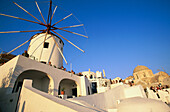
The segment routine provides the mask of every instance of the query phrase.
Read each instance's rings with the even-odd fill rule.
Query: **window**
[[[42,61],[40,62],[46,64],[46,62]]]
[[[95,93],[97,93],[97,82],[92,82],[92,91],[93,95]]]
[[[44,48],[48,48],[49,47],[49,43],[47,42],[44,43]]]
[[[94,76],[90,75],[90,79],[94,78],[92,77]]]
[[[62,41],[61,40],[57,41],[61,44]]]
[[[144,77],[146,77],[145,71],[144,73]]]
[[[137,79],[139,79],[138,75],[136,74]]]

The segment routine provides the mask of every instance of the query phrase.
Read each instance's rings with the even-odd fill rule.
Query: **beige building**
[[[169,75],[166,73],[162,71],[159,72],[155,74],[153,74],[152,70],[147,67],[142,65],[139,65],[134,69],[133,74],[134,78],[134,82],[136,85],[140,85],[139,84],[143,86],[144,88],[152,86],[157,86],[159,83],[164,84],[165,84],[164,81],[166,82],[168,81],[165,81],[169,79]]]
[[[133,81],[134,80],[134,76],[131,76],[127,77],[125,80],[124,78],[125,83],[128,83]]]

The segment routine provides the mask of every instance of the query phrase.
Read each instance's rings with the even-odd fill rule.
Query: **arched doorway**
[[[61,81],[59,85],[59,90],[58,88],[59,92],[58,90],[58,95],[60,95],[62,90],[64,90],[65,94],[66,96],[67,94],[67,98],[72,98],[73,96],[77,97],[77,85],[75,81],[70,79],[65,79],[61,80]]]
[[[35,70],[28,70],[26,71],[25,71],[18,76],[16,81],[15,82],[14,89],[13,87],[13,92],[17,92],[22,86],[24,79],[29,79],[33,80],[33,82],[32,87],[33,87],[41,91],[48,93],[49,90],[50,80],[47,74],[43,72]]]

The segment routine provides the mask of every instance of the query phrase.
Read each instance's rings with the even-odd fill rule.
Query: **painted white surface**
[[[34,60],[32,60],[28,58],[21,56],[17,56],[17,57],[7,63],[2,66],[0,66],[0,69],[4,69],[4,71],[0,73],[4,75],[0,75],[4,77],[8,76],[9,70],[9,68],[13,68],[13,71],[9,74],[13,74],[8,79],[9,84],[6,87],[4,91],[3,92],[3,88],[0,89],[0,94],[2,91],[2,95],[8,93],[12,93],[12,90],[14,86],[16,79],[17,81],[18,76],[24,72],[31,71],[40,71],[46,74],[50,80],[50,84],[48,90],[49,94],[55,95],[56,96],[58,95],[58,91],[59,85],[61,80],[66,79],[74,80],[78,86],[77,89],[77,95],[84,96],[88,95],[87,94],[87,86],[85,86],[90,84],[85,84],[89,82],[84,80],[86,79],[82,77],[85,77],[83,76],[81,76],[81,77],[67,72],[53,67],[46,64],[40,63]]]
[[[96,77],[96,73],[95,73],[91,71],[89,72],[90,71],[86,71],[82,72],[82,73],[85,77],[86,75],[89,80],[91,75],[92,75],[92,79],[95,79]]]
[[[123,83],[114,83],[116,84],[111,84],[111,89],[112,89],[118,86],[123,85]]]
[[[51,63],[51,64],[56,66],[57,67],[61,67],[63,64],[63,59],[54,41],[54,40],[50,34],[47,34],[47,37],[46,34],[47,33],[40,33],[42,34],[37,34],[33,36],[33,38],[30,43],[28,50],[28,54],[30,55],[30,58],[41,62],[42,61],[47,63],[47,65],[50,61]],[[63,45],[64,45],[62,40],[58,37],[55,35],[52,36],[54,37],[56,42],[58,45],[60,50],[63,52]],[[49,43],[49,44],[48,48],[44,48],[44,43],[43,45],[45,37],[46,35],[46,38],[45,42]]]
[[[162,90],[158,90],[158,95],[159,93],[160,99],[164,102],[165,102],[169,104],[170,102],[170,94],[169,93]]]
[[[104,110],[106,110],[110,109],[110,111],[113,109],[115,111],[114,109],[116,109],[118,104],[120,104],[117,102],[119,102],[123,99],[134,97],[138,97],[138,96],[142,98],[146,98],[146,96],[141,86],[135,86],[131,87],[124,85],[120,85],[116,87],[115,87],[112,89],[108,90],[105,92],[97,94],[89,95],[91,96],[80,97],[72,99],[69,100],[78,101],[84,101],[91,105],[96,106],[94,107],[100,108]]]
[[[11,92],[12,87],[13,89],[13,85],[10,83],[12,83],[16,82],[12,79],[15,79],[13,78],[17,76],[13,75],[13,73],[15,69],[15,67],[17,63],[19,56],[18,56],[14,58],[13,59],[6,63],[1,66],[0,67],[0,96],[2,96],[2,94],[10,94]]]
[[[40,111],[47,112],[80,112],[96,112],[98,109],[97,110],[93,107],[94,108],[90,107],[90,108],[85,106],[79,105],[56,97],[40,91],[34,88],[32,88],[32,81],[30,80],[25,80],[22,88],[21,95],[18,107],[18,111],[21,112],[42,112]]]
[[[103,78],[102,73],[103,72],[96,71],[96,77],[99,78]]]
[[[46,64],[40,63],[34,60],[21,56],[17,56],[12,60],[8,62],[2,66],[0,66],[0,70],[5,70],[1,73],[0,77],[4,79],[6,77],[6,81],[5,85],[1,85],[0,93],[1,97],[9,95],[12,93],[12,89],[18,77],[27,71],[27,75],[28,77],[30,72],[33,76],[35,72],[42,72],[44,75],[41,76],[46,76],[48,77],[50,81],[49,80],[48,92],[46,91],[42,92],[40,87],[33,85],[36,88],[32,88],[32,83],[30,83],[22,89],[21,97],[22,95],[23,100],[20,100],[20,112],[24,109],[28,109],[27,111],[31,111],[30,109],[32,109],[36,111],[41,111],[39,110],[35,110],[37,109],[37,105],[36,104],[39,104],[42,109],[49,108],[54,108],[51,112],[57,108],[65,108],[65,110],[71,111],[75,108],[88,108],[90,112],[91,110],[96,111],[101,110],[108,111],[108,109],[112,110],[116,109],[121,110],[118,106],[122,108],[124,108],[121,103],[124,99],[126,99],[130,97],[137,97],[135,96],[145,97],[141,91],[143,91],[137,86],[129,87],[125,85],[119,85],[112,87],[112,85],[111,84],[112,89],[107,91],[103,93],[86,96],[88,93],[88,86],[90,86],[88,79],[83,76],[80,77],[62,70],[53,67]],[[67,101],[57,98],[58,94],[59,85],[60,83],[63,79],[67,79],[74,80],[77,86],[77,95],[83,97],[78,97]],[[78,102],[80,102],[78,104],[84,104],[85,107],[77,107],[76,104],[71,103],[68,101]],[[37,81],[37,84],[41,82],[40,80],[34,80],[33,78],[33,81]],[[128,94],[132,91],[136,92],[132,94]],[[8,69],[12,67],[11,71]],[[34,106],[32,102],[36,103]],[[43,82],[46,83],[46,81],[42,81]],[[0,107],[0,108],[4,108],[5,106],[4,107]],[[138,105],[140,105],[141,101]],[[8,103],[5,104],[8,105]],[[94,106],[94,108],[91,107]],[[120,104],[117,103],[119,102]],[[49,105],[46,104],[48,103]],[[161,104],[162,105],[165,103]],[[60,110],[63,111],[62,109]]]
[[[146,96],[143,89],[141,85],[137,85],[139,86],[135,86],[129,87],[124,89],[124,93],[126,98],[137,97],[141,97],[146,98]]]
[[[170,110],[170,108],[166,104],[162,102],[157,100],[144,98],[138,97],[132,97],[134,98],[123,99],[118,106],[118,112],[169,112]]]
[[[147,90],[148,94],[148,98],[158,100],[160,100],[157,96],[155,92],[154,93],[152,89],[151,91],[148,87]]]
[[[119,110],[115,109],[108,109],[108,112],[117,112]]]
[[[108,90],[110,88],[106,87],[98,87],[97,90],[98,93],[102,93]]]
[[[124,98],[123,88],[125,87],[121,86],[119,87],[118,87],[114,89],[109,90],[103,93],[95,94],[87,96],[79,97],[71,99],[70,100],[80,101],[84,101],[93,106],[104,110],[116,108],[116,100],[123,98]]]
[[[170,102],[170,93],[167,92],[165,91],[166,89],[162,90],[158,90],[158,92],[153,92],[153,90],[151,90],[148,88],[147,87],[148,97],[148,98],[162,101],[162,102],[166,102],[168,105]],[[160,97],[159,99],[157,95],[157,93]],[[169,91],[170,92],[170,89],[167,89]]]

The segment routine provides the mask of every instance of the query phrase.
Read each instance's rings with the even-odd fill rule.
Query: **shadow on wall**
[[[8,69],[10,70],[9,71],[6,77],[2,79],[2,88],[6,88],[9,87],[11,79],[12,79],[12,73],[13,67]]]
[[[23,67],[19,65],[16,65],[15,70],[13,73],[12,78],[10,83],[10,87],[14,88],[13,87],[15,86],[15,82],[20,74],[23,72]]]
[[[25,106],[25,100],[24,103],[23,103],[21,112],[24,112]]]
[[[22,107],[21,112],[24,112],[26,102],[24,101],[22,105]],[[18,109],[20,108],[20,102],[17,107],[16,112],[20,112],[19,111]],[[1,112],[1,111],[0,110],[0,112]]]
[[[33,82],[32,86],[37,89],[44,92],[49,93],[51,91],[50,88],[51,87],[50,83],[50,79],[46,73],[36,70],[29,70],[22,72],[17,78],[16,80],[15,78],[15,84],[13,90],[13,92],[17,92],[21,86],[21,89],[23,84],[24,79],[29,79],[33,80]]]
[[[68,98],[72,98],[73,96],[77,97],[77,86],[78,86],[74,80],[68,79],[62,79],[59,84],[59,90],[58,88],[59,92],[58,90],[58,95],[63,94],[67,95]]]
[[[19,74],[23,71],[23,67],[18,65],[14,68],[13,67],[9,68],[8,74],[3,78],[1,83],[2,87],[1,89],[1,93],[4,93],[5,91],[5,95],[7,93],[11,93],[14,86],[16,80]]]

